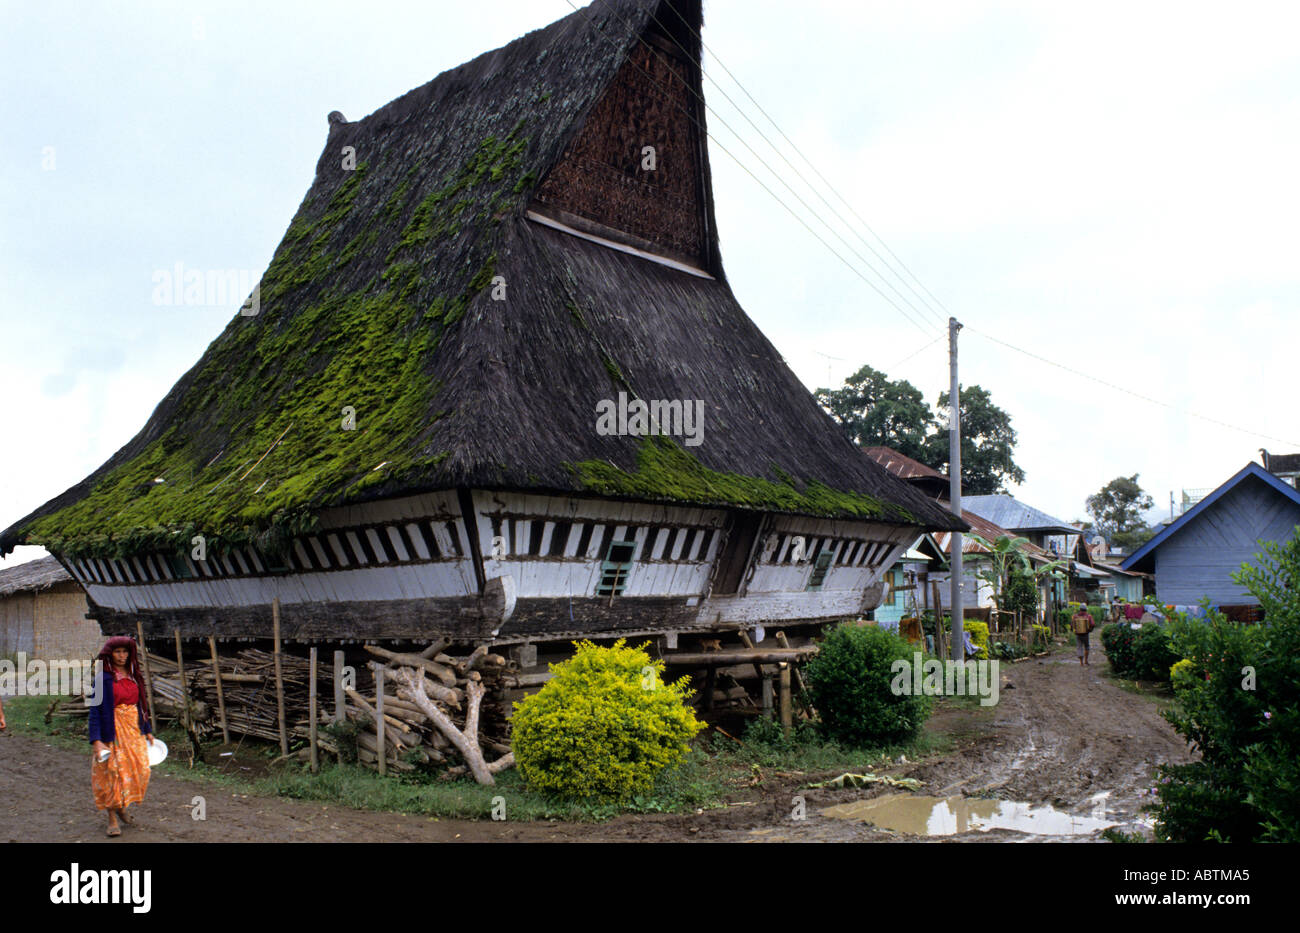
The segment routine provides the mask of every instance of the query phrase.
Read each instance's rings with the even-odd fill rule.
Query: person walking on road
[[[1095,620],[1086,607],[1081,605],[1072,618],[1072,626],[1076,637],[1077,653],[1081,666],[1089,666],[1090,641],[1089,634],[1095,626]]]
[[[97,685],[97,702],[89,709],[89,740],[94,749],[92,764],[92,788],[96,808],[108,811],[108,837],[121,836],[118,820],[129,825],[134,821],[126,812],[130,804],[143,802],[151,774],[146,743],[152,744],[154,739],[144,703],[145,689],[134,640],[128,637],[113,637],[106,642],[99,655],[103,665]]]

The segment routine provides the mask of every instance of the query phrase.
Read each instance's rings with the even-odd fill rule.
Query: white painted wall
[[[483,491],[473,491],[474,521],[486,577],[513,576],[520,597],[595,596],[610,541],[631,540],[637,547],[623,596],[700,597],[700,623],[759,621],[784,618],[834,618],[862,613],[866,593],[913,543],[915,531],[868,522],[772,516],[760,542],[758,555],[736,595],[705,598],[723,540],[724,510]],[[278,597],[283,604],[466,597],[478,592],[469,539],[454,493],[434,493],[327,510],[316,532],[293,541],[294,573],[266,575],[265,557],[250,547],[188,563],[196,577],[179,580],[156,554],[123,561],[71,560],[72,570],[96,604],[123,612],[210,606],[265,606]],[[831,540],[835,557],[819,589],[808,589],[820,544]],[[790,535],[804,535],[807,555],[801,563],[790,560]],[[494,537],[500,534],[505,553],[493,554]],[[591,529],[580,554],[584,525]],[[377,561],[367,559],[364,540]]]

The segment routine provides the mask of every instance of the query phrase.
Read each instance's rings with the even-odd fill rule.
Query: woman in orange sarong
[[[152,730],[143,701],[145,692],[134,640],[128,637],[115,637],[106,642],[99,655],[103,665],[97,684],[97,702],[90,707],[89,738],[94,750],[92,761],[92,787],[96,808],[108,811],[108,836],[120,836],[119,819],[128,825],[134,821],[126,812],[128,806],[143,802],[150,776],[147,745],[153,742]]]

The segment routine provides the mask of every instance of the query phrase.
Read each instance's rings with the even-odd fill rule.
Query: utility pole
[[[960,519],[962,512],[961,455],[958,362],[958,333],[962,326],[954,317],[950,317],[949,326],[950,352],[950,497],[951,511]],[[965,661],[965,642],[963,632],[963,580],[962,559],[963,535],[959,532],[953,532],[950,537],[952,628],[951,644],[953,660]]]

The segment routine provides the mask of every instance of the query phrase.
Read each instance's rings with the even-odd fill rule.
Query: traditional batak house
[[[105,633],[133,632],[139,620],[147,636],[266,637],[277,597],[285,636],[302,640],[455,638],[460,642],[505,644],[580,636],[723,631],[779,620],[784,627],[857,616],[880,600],[880,578],[924,531],[966,528],[954,515],[866,458],[840,433],[735,300],[720,259],[706,144],[700,65],[700,2],[601,1],[444,74],[354,123],[334,113],[311,186],[252,298],[161,402],[140,433],[91,476],[4,531],[0,547],[44,543],[84,588]]]

